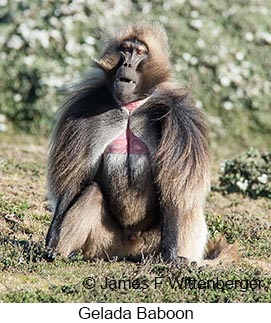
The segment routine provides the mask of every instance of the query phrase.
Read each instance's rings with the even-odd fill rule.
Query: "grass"
[[[219,192],[211,192],[207,205],[206,212],[210,235],[214,236],[219,233],[224,234],[229,242],[237,242],[241,258],[240,262],[227,267],[219,266],[215,268],[192,266],[188,267],[184,265],[177,268],[162,264],[154,263],[147,259],[142,263],[132,263],[127,261],[117,262],[94,261],[90,262],[83,261],[80,254],[70,260],[59,258],[50,264],[43,259],[45,236],[50,223],[51,216],[46,207],[46,140],[24,135],[16,135],[0,134],[0,293],[0,302],[198,302],[269,302],[271,295],[271,200],[261,198],[254,200],[237,194],[223,195]],[[213,165],[213,183],[218,182],[217,167],[224,157],[222,152],[215,157]],[[108,288],[103,288],[106,277],[110,283]],[[185,280],[191,282],[178,287],[177,278],[180,284]],[[91,279],[95,279],[95,287],[90,288]],[[212,285],[218,280],[223,282],[216,286]]]

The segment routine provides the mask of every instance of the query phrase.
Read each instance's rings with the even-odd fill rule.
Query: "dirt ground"
[[[47,301],[51,302],[80,301],[90,300],[95,301],[184,301],[228,301],[261,302],[271,300],[271,201],[263,198],[255,200],[237,194],[223,195],[218,192],[212,191],[207,201],[206,215],[211,237],[220,234],[225,235],[229,243],[237,243],[241,260],[229,268],[207,269],[191,269],[187,268],[182,272],[195,275],[206,279],[215,275],[229,279],[263,279],[265,288],[256,292],[252,290],[243,295],[235,291],[229,291],[226,295],[217,291],[211,291],[203,295],[190,290],[180,296],[176,291],[172,292],[166,288],[153,296],[150,290],[140,295],[134,291],[129,294],[130,298],[121,290],[106,294],[97,289],[94,294],[88,295],[78,287],[78,277],[84,277],[90,273],[95,274],[100,280],[106,275],[122,277],[126,275],[145,275],[149,280],[156,271],[168,271],[166,267],[150,264],[132,264],[128,262],[114,262],[110,263],[99,261],[94,263],[84,262],[79,258],[72,261],[61,259],[53,263],[48,263],[43,259],[44,241],[50,222],[51,216],[46,207],[46,170],[47,140],[24,135],[0,135],[0,296],[0,300],[10,302]],[[219,159],[213,165],[213,184],[217,184]],[[173,270],[170,274],[177,273]]]

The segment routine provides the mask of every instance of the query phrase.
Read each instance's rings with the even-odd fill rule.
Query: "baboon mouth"
[[[130,79],[123,77],[119,78],[118,79],[117,77],[116,82],[122,82],[132,84],[136,84],[136,82]]]

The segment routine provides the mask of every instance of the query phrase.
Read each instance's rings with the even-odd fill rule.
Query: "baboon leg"
[[[91,259],[95,257],[106,259],[109,259],[116,256],[119,260],[125,258],[135,261],[139,261],[147,255],[157,255],[160,251],[160,225],[158,224],[146,231],[142,232],[133,232],[132,234],[125,229],[121,228],[111,219],[110,214],[107,213],[99,219],[102,221],[96,223],[96,227],[95,232],[91,232],[83,248],[83,251],[85,259]],[[130,239],[132,235],[135,239]]]
[[[93,184],[84,190],[73,206],[68,210],[61,224],[56,252],[67,257],[74,251],[81,249],[85,259],[99,258],[108,259],[115,257],[121,259],[127,257],[136,260],[140,260],[143,255],[154,254],[159,252],[160,240],[160,226],[158,224],[148,231],[142,232],[135,232],[133,235],[137,238],[131,241],[129,232],[121,227],[113,220],[111,215],[107,209],[102,192],[97,184]]]
[[[187,258],[191,261],[201,261],[204,255],[207,238],[207,228],[203,211],[203,207],[197,206],[192,209],[189,213],[184,213],[182,217],[180,230],[179,241],[179,246],[178,255]]]
[[[84,254],[85,258],[101,257],[105,257],[108,253],[109,255],[116,250],[121,250],[122,243],[121,240],[122,232],[120,227],[115,223],[113,221],[107,212],[103,196],[97,184],[93,184],[86,188],[71,208],[67,212],[61,224],[58,243],[56,247],[56,252],[64,256],[69,256],[74,251],[82,249]]]
[[[125,255],[129,260],[135,261],[139,261],[143,260],[147,256],[155,256],[161,253],[161,234],[160,223],[158,222],[149,229],[145,231],[139,232],[135,239],[131,241],[130,238],[127,239],[127,235],[125,230],[125,239],[123,245],[124,245]],[[129,234],[128,237],[131,237]]]

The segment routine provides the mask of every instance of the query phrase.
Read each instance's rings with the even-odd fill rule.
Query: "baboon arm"
[[[180,220],[180,216],[178,213],[178,209],[171,204],[169,205],[163,205],[161,208],[161,247],[162,257],[164,261],[169,262],[177,258],[178,252],[179,230]]]
[[[102,156],[105,149],[112,139],[122,132],[123,123],[122,118],[123,111],[112,108],[116,104],[109,96],[106,89],[97,89],[96,94],[90,90],[79,93],[75,92],[63,107],[66,108],[60,118],[51,141],[48,174],[48,184],[51,196],[55,201],[58,206],[58,212],[64,212],[80,192],[94,180],[102,160]],[[112,123],[110,130],[104,130]]]
[[[165,205],[175,205],[179,210],[188,209],[194,206],[194,200],[197,198],[199,190],[204,197],[209,188],[209,160],[207,144],[207,129],[201,111],[194,106],[187,94],[178,94],[183,90],[176,88],[161,94],[163,100],[165,100],[164,96],[168,98],[167,103],[167,112],[161,120],[161,137],[157,151],[154,157],[154,162],[156,178],[162,201]]]
[[[77,134],[81,131],[68,123],[61,128],[61,133],[56,137],[51,148],[48,174],[48,178],[51,201],[54,205],[54,214],[52,222],[46,238],[46,246],[54,250],[58,242],[59,231],[66,213],[76,201],[85,187],[91,184],[96,174],[99,165],[100,155],[93,157],[88,153],[88,147],[82,145]]]
[[[156,181],[160,196],[162,223],[161,227],[162,239],[162,253],[166,261],[176,258],[179,238],[179,228],[184,224],[185,218],[190,216],[195,208],[202,207],[209,187],[209,166],[207,146],[206,129],[201,113],[193,104],[185,94],[183,95],[176,94],[177,90],[172,90],[168,95],[168,111],[161,120],[161,137],[155,158],[156,170]]]
[[[46,246],[49,252],[49,257],[54,257],[55,250],[59,240],[59,236],[61,225],[64,219],[65,215],[65,210],[67,210],[67,202],[66,204],[64,203],[65,199],[65,197],[62,201],[61,198],[57,198],[56,204],[54,212],[52,221],[46,237]]]
[[[53,219],[46,238],[46,246],[50,249],[55,250],[58,240],[60,229],[63,221],[68,211],[74,204],[80,196],[80,191],[83,187],[83,178],[79,178],[85,170],[80,170],[79,166],[78,168],[79,172],[78,175],[74,170],[69,174],[69,178],[73,178],[72,179],[69,186],[63,186],[63,191],[59,190],[59,186],[55,192],[53,186],[50,187],[53,191],[53,198],[55,206],[54,212]],[[94,164],[90,172],[89,172],[87,176],[88,182],[84,185],[90,184],[92,181],[98,167]],[[78,165],[81,167],[88,166],[82,162]],[[66,183],[66,179],[62,181],[62,185]]]

